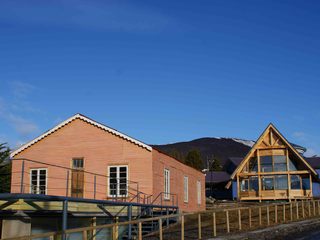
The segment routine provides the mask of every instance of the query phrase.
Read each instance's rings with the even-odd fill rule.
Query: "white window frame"
[[[202,198],[201,194],[202,196],[201,191],[201,181],[198,180],[197,183],[197,201],[198,205],[201,205],[201,199],[202,201],[201,196]]]
[[[189,189],[188,184],[189,186],[188,181],[188,176],[184,176],[184,202],[187,203],[188,203],[188,199],[189,201],[188,196],[189,195],[188,192]]]
[[[164,170],[164,199],[166,200],[170,200],[170,170],[166,168]]]
[[[128,175],[129,175],[128,172],[129,170],[128,165],[111,165],[109,166],[108,167],[108,186],[107,193],[108,197],[114,198],[115,197],[128,197],[128,180],[129,182]],[[126,184],[126,195],[120,195],[120,186],[119,182],[120,178],[120,168],[122,167],[126,167],[126,179],[127,183]],[[110,194],[111,190],[110,185],[110,168],[115,168],[117,169],[116,176],[117,182],[116,191],[116,195]]]
[[[48,178],[48,169],[46,168],[34,168],[30,169],[30,194],[36,194],[40,194],[40,189],[39,191],[40,183],[40,172],[41,170],[45,170],[46,174],[45,183],[45,195],[47,195]],[[32,186],[32,171],[37,171],[37,185],[36,191],[37,192],[33,193]]]

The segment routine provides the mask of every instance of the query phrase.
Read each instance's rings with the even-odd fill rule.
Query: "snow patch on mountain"
[[[231,138],[232,140],[245,145],[251,147],[255,144],[255,141],[249,140],[239,139],[235,138]]]

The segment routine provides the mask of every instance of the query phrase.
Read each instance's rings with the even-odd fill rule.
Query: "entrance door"
[[[73,159],[72,161],[72,165],[71,184],[71,197],[82,198],[83,198],[84,186],[84,174],[83,163],[83,159]]]

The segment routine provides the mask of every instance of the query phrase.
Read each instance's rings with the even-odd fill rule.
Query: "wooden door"
[[[84,190],[84,170],[83,159],[73,159],[72,168],[73,166],[71,177],[71,197],[81,198],[85,197],[83,196]]]
[[[80,169],[72,169],[72,174],[71,191],[71,197],[83,198],[84,184],[84,171]]]

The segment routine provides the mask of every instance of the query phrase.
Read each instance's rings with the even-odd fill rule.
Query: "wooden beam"
[[[215,238],[217,234],[216,233],[216,214],[217,213],[213,212],[213,235]]]

